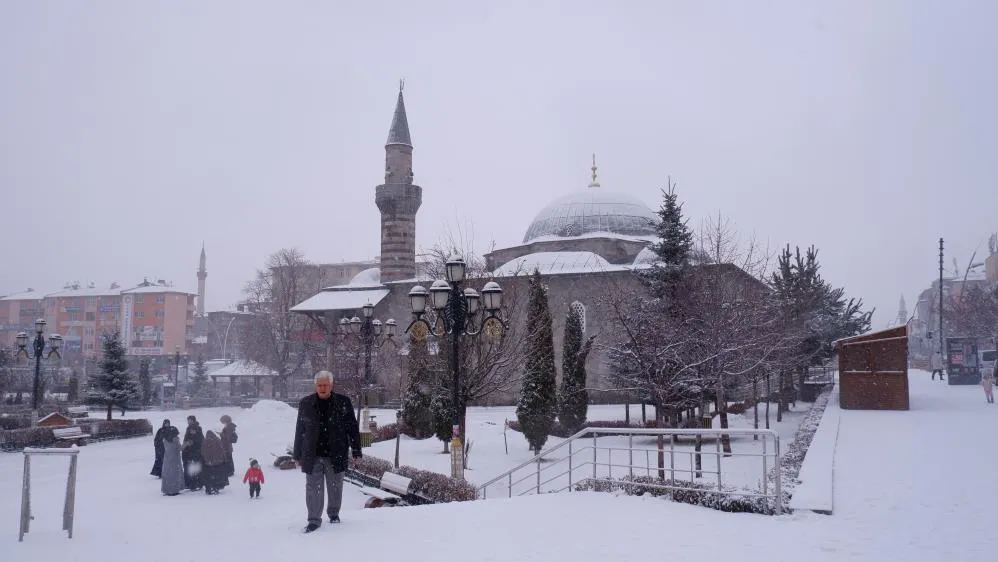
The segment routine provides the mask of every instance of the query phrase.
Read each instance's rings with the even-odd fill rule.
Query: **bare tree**
[[[289,382],[306,364],[313,344],[309,341],[308,319],[304,316],[289,312],[291,308],[320,289],[318,271],[297,249],[282,249],[269,256],[263,268],[257,271],[255,278],[247,284],[244,290],[246,301],[254,315],[240,335],[239,342],[243,356],[278,373],[273,392],[276,396],[278,386],[282,397],[288,398]]]

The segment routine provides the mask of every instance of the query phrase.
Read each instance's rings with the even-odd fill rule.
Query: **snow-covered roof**
[[[46,294],[40,291],[30,290],[1,297],[0,296],[0,301],[25,300],[42,300]]]
[[[325,289],[295,306],[289,309],[293,312],[303,313],[342,310],[354,310],[359,309],[369,302],[376,305],[389,294],[389,290],[385,288],[352,288],[348,286]]]
[[[253,361],[244,360],[240,360],[220,368],[206,373],[213,377],[271,377],[278,376],[277,372]]]
[[[645,247],[638,253],[633,262],[633,265],[637,266],[644,265],[651,265],[659,261],[659,257],[650,247]]]
[[[116,288],[112,289],[108,288],[88,287],[81,287],[77,288],[68,288],[55,292],[46,294],[45,297],[82,297],[105,296],[119,296],[121,292],[121,288]]]
[[[580,236],[591,233],[599,233],[613,237],[622,236],[631,236],[645,240],[649,237],[654,237],[658,217],[646,204],[634,197],[623,193],[605,190],[596,186],[562,196],[551,202],[537,214],[528,228],[523,240],[524,243],[545,239],[554,239]]]
[[[155,284],[151,284],[147,285],[140,285],[131,289],[121,291],[122,294],[138,294],[161,293],[176,293],[190,295],[196,295],[196,292],[180,290],[174,287]]]
[[[560,274],[602,272],[611,271],[626,271],[628,267],[610,264],[607,260],[595,253],[584,251],[566,251],[564,252],[537,252],[518,257],[499,267],[493,272],[495,276],[504,276],[527,275],[532,274],[536,268],[543,274]]]
[[[354,287],[363,287],[367,288],[372,287],[381,287],[380,276],[380,267],[372,267],[362,271],[353,277],[349,283],[345,286]]]

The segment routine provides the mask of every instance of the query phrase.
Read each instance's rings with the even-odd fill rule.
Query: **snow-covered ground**
[[[747,562],[780,560],[967,561],[994,559],[998,510],[992,498],[997,451],[992,442],[998,406],[986,404],[979,387],[952,387],[928,380],[928,373],[911,371],[912,409],[907,412],[842,411],[836,455],[835,514],[830,517],[808,513],[780,517],[728,514],[662,500],[591,493],[568,493],[412,508],[363,510],[363,496],[348,485],[344,499],[343,523],[310,535],[299,534],[304,522],[303,477],[299,472],[271,469],[269,453],[279,453],[290,438],[294,410],[270,401],[233,413],[241,435],[235,454],[240,476],[249,455],[261,459],[268,479],[260,501],[248,499],[245,487],[235,482],[218,497],[192,493],[170,498],[159,495],[159,482],[148,476],[152,458],[151,438],[93,444],[81,449],[75,538],[67,539],[59,527],[66,462],[48,458],[33,460],[34,523],[23,543],[16,542],[22,455],[0,454],[0,538],[4,560],[45,561],[212,561],[310,559],[323,554],[358,559],[453,557],[468,560],[582,561],[725,558]],[[509,456],[502,447],[502,419],[513,413],[485,408],[474,413],[486,427],[497,420],[498,441],[472,431],[471,480],[479,481],[529,457],[521,437],[511,432]],[[438,454],[440,443],[405,441],[402,463],[445,471],[447,456]],[[217,428],[222,409],[195,411],[206,429]],[[390,460],[394,444],[380,443],[370,453]],[[591,419],[611,419],[612,412],[593,408]],[[178,424],[188,412],[168,413]],[[384,411],[377,421],[390,421],[395,414]]]

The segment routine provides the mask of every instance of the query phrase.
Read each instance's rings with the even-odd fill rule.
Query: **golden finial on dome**
[[[589,187],[601,187],[597,179],[597,172],[598,168],[596,162],[595,153],[593,153],[592,160],[593,163],[591,168],[592,172],[592,181],[589,185]]]

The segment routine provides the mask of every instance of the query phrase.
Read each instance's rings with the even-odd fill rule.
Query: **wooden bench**
[[[403,502],[403,496],[410,494],[411,479],[405,477],[391,472],[385,472],[381,478],[379,483],[379,487],[363,487],[359,490],[364,494],[379,500],[378,505],[371,505],[371,507],[378,507],[382,503],[394,506]]]
[[[89,417],[89,409],[85,406],[76,406],[74,407],[70,407],[66,410],[70,418],[85,418]]]
[[[68,426],[70,427],[58,428],[53,429],[53,434],[57,441],[68,442],[69,444],[86,445],[86,439],[91,435],[83,433],[82,428],[78,426]]]

